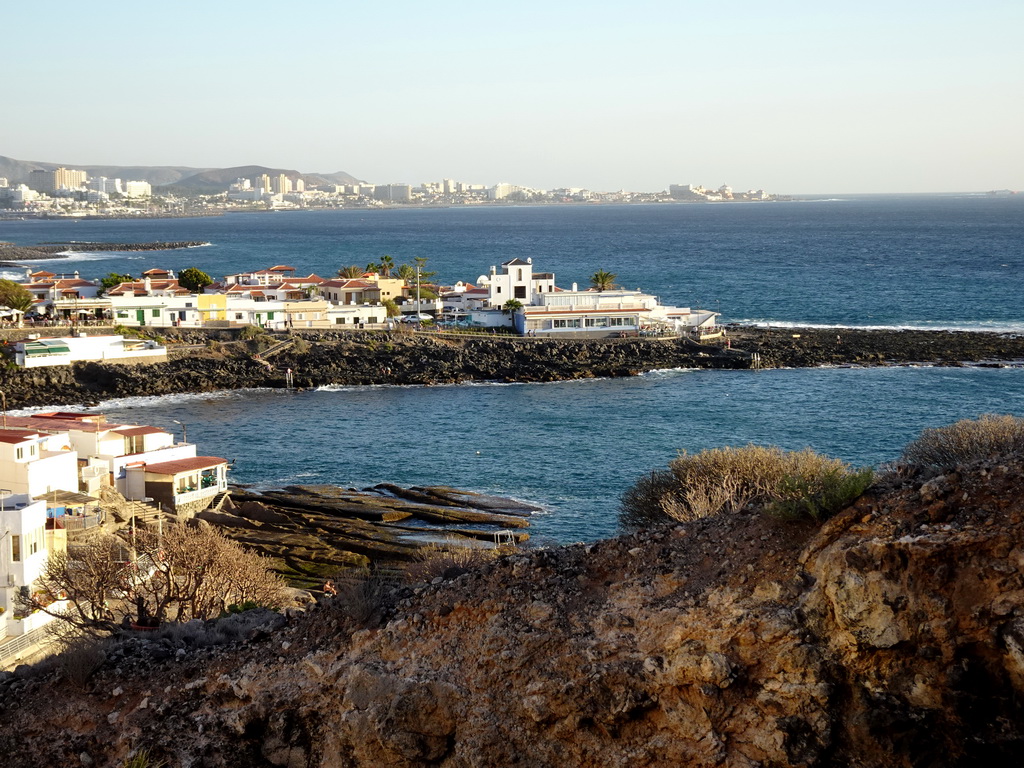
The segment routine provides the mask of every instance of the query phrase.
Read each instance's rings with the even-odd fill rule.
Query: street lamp
[[[172,420],[172,422],[182,426],[183,436],[183,444],[187,444],[187,433],[186,426],[183,422],[176,420]]]

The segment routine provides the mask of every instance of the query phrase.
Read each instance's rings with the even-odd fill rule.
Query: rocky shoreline
[[[239,341],[237,330],[210,331],[166,329],[172,360],[143,367],[89,362],[60,367],[0,371],[0,387],[6,394],[8,407],[91,404],[112,398],[210,392],[237,388],[286,388],[286,369],[292,369],[296,388],[314,388],[327,385],[436,385],[474,381],[535,382],[636,375],[650,370],[676,368],[733,369],[859,365],[1020,365],[1024,359],[1024,336],[964,332],[733,328],[717,346],[699,344],[689,339],[552,340],[505,337],[463,337],[375,332],[309,332]],[[281,339],[293,341],[293,345],[267,359],[262,354]]]

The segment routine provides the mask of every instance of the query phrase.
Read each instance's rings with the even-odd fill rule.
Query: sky
[[[1024,3],[1019,0],[822,2],[818,0],[630,1],[409,2],[181,0],[162,3],[51,0],[5,4],[0,26],[5,64],[0,86],[0,154],[20,160],[83,165],[171,165],[204,168],[255,164],[310,173],[344,171],[370,183],[419,183],[447,178],[487,186],[502,182],[540,189],[579,187],[600,191],[659,191],[674,183],[783,193],[958,192],[1024,187]]]

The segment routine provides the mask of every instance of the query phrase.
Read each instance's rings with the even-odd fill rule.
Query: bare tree
[[[192,528],[178,523],[160,537],[147,531],[138,531],[130,545],[112,536],[73,550],[72,555],[60,553],[51,556],[36,586],[37,591],[22,601],[25,607],[51,613],[83,630],[114,633],[130,621],[141,625],[215,618],[234,604],[252,603],[273,608],[280,607],[286,595],[284,581],[270,570],[270,560],[248,550],[207,526]],[[64,613],[55,611],[50,603],[65,598],[71,603]]]

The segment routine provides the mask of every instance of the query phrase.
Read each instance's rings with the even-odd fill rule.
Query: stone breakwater
[[[169,362],[143,366],[80,363],[71,366],[4,372],[0,375],[0,389],[5,390],[9,407],[90,403],[118,397],[157,395],[259,387],[284,388],[287,368],[293,370],[295,387],[310,388],[327,385],[362,385],[373,384],[424,385],[458,383],[467,381],[538,382],[585,378],[630,376],[656,368],[748,368],[750,356],[743,352],[703,346],[687,340],[558,341],[499,338],[474,339],[391,335],[383,333],[341,334],[310,334],[302,352],[287,350],[264,362],[253,357],[266,347],[258,341],[226,343],[212,350],[208,348],[178,350]],[[204,339],[206,335],[189,330],[177,338],[191,343]]]
[[[984,333],[924,331],[889,331],[734,328],[728,337],[731,347],[702,345],[687,339],[550,340],[501,337],[470,338],[406,334],[306,332],[296,346],[265,360],[255,358],[272,340],[235,341],[236,331],[169,330],[167,338],[173,359],[165,363],[143,366],[80,363],[71,366],[0,372],[0,389],[5,390],[9,407],[83,404],[119,397],[209,392],[228,389],[286,386],[286,369],[293,369],[295,387],[312,388],[328,385],[434,385],[472,381],[541,382],[586,378],[633,376],[649,370],[674,368],[749,369],[757,353],[762,367],[812,367],[824,365],[970,364],[1003,365],[1024,363],[1024,337]]]
[[[502,557],[491,564],[400,586],[369,604],[345,593],[290,619],[255,612],[243,640],[228,646],[196,643],[203,634],[218,635],[215,624],[165,636],[139,634],[106,646],[94,677],[84,683],[72,661],[0,677],[0,745],[7,766],[122,765],[135,750],[148,749],[151,762],[195,766],[555,766],[678,766],[734,768],[769,766],[890,768],[1019,765],[1024,729],[1024,469],[1020,455],[937,473],[890,477],[824,526],[779,521],[751,509],[595,543]]]
[[[871,330],[848,328],[766,328],[734,325],[727,330],[733,347],[759,354],[763,367],[815,367],[829,365],[894,365],[927,364],[943,365],[1024,363],[1024,336],[981,332],[900,330]]]
[[[203,246],[210,243],[201,241],[165,241],[142,243],[113,243],[70,241],[69,242],[47,243],[29,246],[18,246],[8,243],[0,243],[0,266],[16,266],[18,261],[56,258],[65,253],[72,252],[132,252],[170,250]]]

